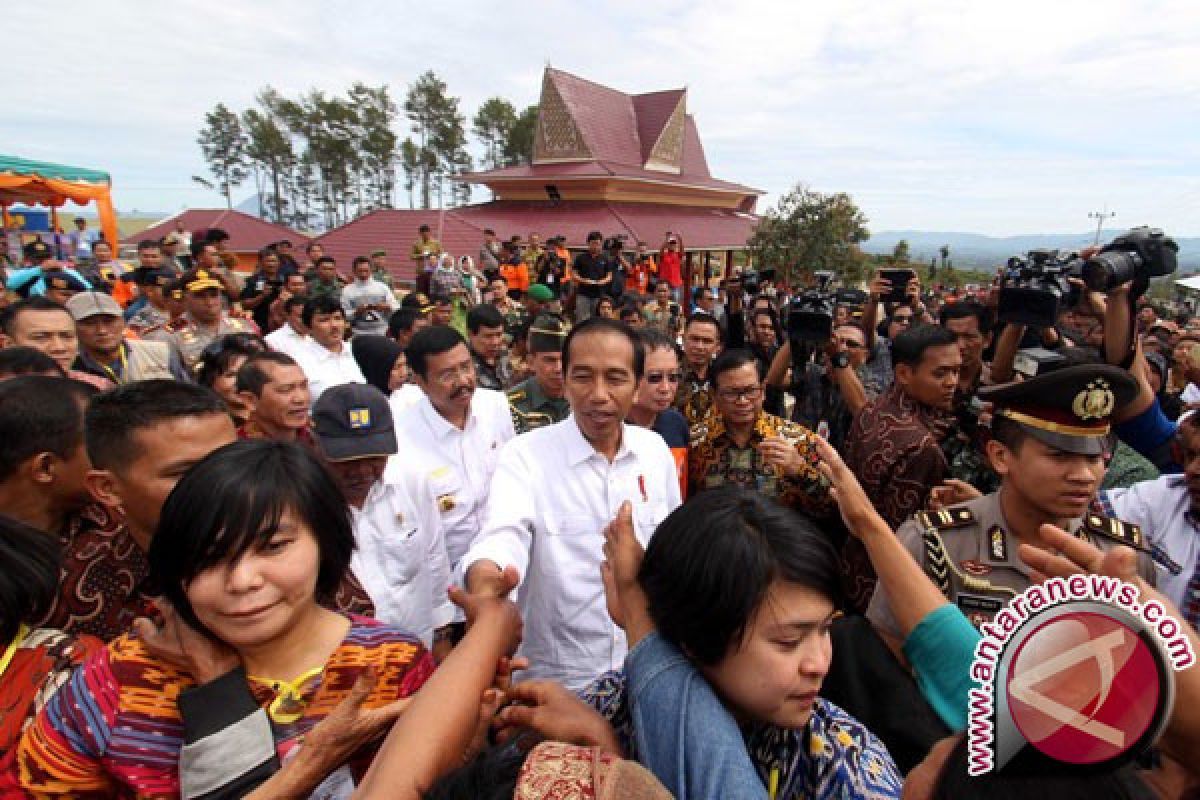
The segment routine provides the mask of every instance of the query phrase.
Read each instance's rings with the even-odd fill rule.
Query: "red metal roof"
[[[239,211],[226,209],[189,209],[122,240],[123,244],[132,244],[145,239],[159,239],[176,230],[177,223],[182,221],[184,230],[189,232],[210,228],[220,228],[230,234],[229,251],[245,253],[255,252],[269,245],[284,239],[291,240],[295,250],[302,251],[310,237],[284,226],[269,222]]]
[[[763,194],[762,190],[692,173],[679,175],[608,161],[589,161],[571,163],[526,165],[502,168],[482,173],[471,173],[461,176],[466,182],[488,184],[494,182],[498,185],[506,181],[536,178],[550,182],[575,178],[618,177],[733,192],[739,194]],[[691,157],[703,163],[704,156],[697,145],[696,154]]]
[[[393,273],[402,280],[413,279],[413,264],[409,255],[420,225],[428,224],[446,251],[457,257],[465,254],[477,259],[485,228],[492,228],[502,240],[518,234],[524,241],[530,233],[539,233],[543,239],[564,234],[570,248],[583,249],[587,234],[597,229],[607,236],[625,233],[631,245],[641,238],[653,250],[660,246],[667,229],[681,235],[688,250],[722,250],[743,248],[759,219],[756,215],[728,210],[636,203],[577,202],[561,204],[502,201],[443,210],[378,210],[316,239],[345,269],[355,257],[381,248],[387,250]]]
[[[641,146],[641,159],[638,163],[639,167],[649,159],[651,151],[661,134],[671,115],[685,94],[685,90],[677,89],[636,95],[631,98],[637,120],[637,131]]]

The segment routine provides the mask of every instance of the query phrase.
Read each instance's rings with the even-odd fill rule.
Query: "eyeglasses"
[[[845,348],[854,350],[857,349],[861,349],[866,346],[862,343],[854,340],[840,339],[839,342]]]
[[[664,380],[670,383],[677,384],[682,381],[682,373],[678,372],[662,373],[657,372],[653,373],[647,373],[645,376],[646,381],[652,385],[657,385],[663,382]]]
[[[723,400],[730,402],[736,402],[744,400],[755,400],[759,398],[763,391],[762,386],[752,386],[754,387],[731,388],[717,390],[717,395]]]

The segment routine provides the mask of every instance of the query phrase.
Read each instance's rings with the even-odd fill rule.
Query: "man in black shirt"
[[[587,250],[575,257],[573,268],[573,278],[576,285],[575,314],[576,321],[580,322],[592,316],[597,300],[607,293],[613,278],[611,262],[603,251],[603,235],[598,231],[593,231],[587,235]]]

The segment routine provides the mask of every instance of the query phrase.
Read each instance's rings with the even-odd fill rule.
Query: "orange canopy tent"
[[[5,228],[9,227],[7,207],[15,203],[49,206],[53,211],[69,200],[80,206],[95,201],[104,238],[116,248],[119,238],[115,212],[111,200],[111,179],[108,173],[96,170],[28,160],[0,154],[0,207],[4,210]]]

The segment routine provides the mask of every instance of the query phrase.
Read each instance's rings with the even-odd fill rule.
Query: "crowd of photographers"
[[[136,269],[82,258],[66,265],[32,244],[6,276],[11,295],[0,318],[0,797],[405,797],[630,798],[1189,797],[1200,787],[1200,667],[1177,673],[1146,745],[1079,770],[1026,745],[1000,772],[969,777],[966,737],[971,661],[982,627],[1039,578],[1088,571],[1122,579],[1182,622],[1181,640],[1200,648],[1200,326],[1190,311],[1149,301],[1150,281],[1176,271],[1176,245],[1159,231],[1141,228],[1081,254],[1036,251],[1010,260],[989,287],[927,287],[903,264],[878,270],[863,288],[841,285],[831,272],[791,286],[770,270],[716,275],[689,259],[681,234],[667,231],[658,250],[593,231],[580,242],[485,235],[477,254],[449,254],[424,226],[411,247],[415,288],[397,292],[383,250],[354,259],[349,277],[314,243],[304,264],[280,245],[265,249],[252,276],[233,271],[220,232],[192,232],[185,256],[144,241]]]

